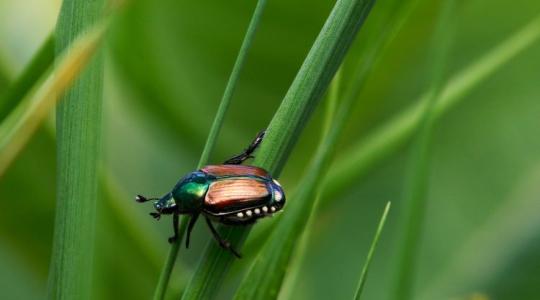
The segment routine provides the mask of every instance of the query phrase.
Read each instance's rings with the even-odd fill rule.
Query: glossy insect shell
[[[180,212],[188,213],[197,211],[201,211],[224,223],[250,223],[259,218],[270,215],[282,209],[285,203],[285,196],[283,190],[277,181],[270,176],[264,169],[252,166],[234,165],[210,165],[192,173],[187,176],[177,184],[172,193]]]

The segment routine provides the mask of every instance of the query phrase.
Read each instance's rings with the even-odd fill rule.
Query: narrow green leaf
[[[253,14],[229,78],[217,112],[212,125],[197,167],[200,168],[207,164],[210,155],[214,147],[225,117],[242,69],[247,57],[248,52],[254,39],[255,34],[259,25],[267,0],[259,0]],[[178,254],[189,219],[189,217],[183,217],[179,229],[179,237],[171,247],[154,293],[153,300],[159,300],[164,299],[167,288],[173,268],[177,258]]]
[[[321,203],[323,208],[327,207],[337,195],[356,183],[381,161],[397,151],[408,140],[419,125],[426,100],[430,94],[429,90],[421,96],[413,105],[382,125],[343,153],[342,159],[338,159],[330,170],[324,185],[324,191]],[[468,93],[523,51],[529,48],[540,39],[540,16],[538,16],[522,28],[471,64],[458,72],[448,80],[435,104],[433,113],[436,120],[465,98]]]
[[[331,13],[304,62],[278,110],[274,116],[267,130],[267,134],[256,157],[254,164],[266,169],[276,177],[278,177],[300,133],[342,61],[344,56],[371,8],[373,1],[346,0],[339,0],[335,5]],[[225,278],[228,270],[234,258],[212,241],[208,246],[190,284],[184,294],[183,299],[193,299],[210,298],[218,289]],[[238,248],[243,242],[250,231],[250,227],[238,228],[220,226],[220,234]],[[289,209],[287,214],[293,213]]]
[[[101,55],[97,55],[65,94],[57,109],[57,200],[52,257],[49,278],[48,299],[89,299],[93,265],[95,218],[100,150],[103,67]],[[101,18],[103,1],[72,0],[63,2],[56,30],[57,41],[56,48],[57,53],[61,53],[71,45],[80,34],[91,28]]]
[[[370,247],[363,267],[361,272],[359,281],[357,289],[355,295],[353,299],[360,300],[363,290],[367,277],[369,269],[370,264],[374,253],[381,233],[384,227],[386,220],[391,204],[391,202],[387,202],[384,210],[378,225],[375,235],[373,239]]]
[[[41,46],[16,81],[11,84],[5,93],[0,93],[0,121],[4,120],[9,114],[30,91],[31,89],[49,68],[52,64],[54,60],[54,36],[50,35]]]
[[[25,145],[44,119],[54,106],[60,94],[69,86],[86,65],[96,50],[103,34],[104,28],[103,23],[80,38],[59,60],[54,70],[44,74],[42,78],[39,80],[34,92],[30,92],[18,105],[0,125],[0,176],[3,174],[20,151]]]
[[[381,49],[385,47],[393,37],[398,28],[403,24],[404,17],[397,18],[387,17],[381,22],[383,27],[373,38],[363,54],[359,59],[351,80],[355,84],[351,85],[338,109],[336,116],[330,129],[320,145],[312,162],[304,178],[299,184],[299,192],[295,195],[293,204],[289,204],[289,211],[280,222],[257,257],[252,267],[245,278],[237,294],[237,299],[264,299],[276,297],[280,291],[283,280],[287,278],[289,286],[294,285],[295,275],[300,262],[294,262],[291,270],[291,258],[293,254],[301,260],[302,246],[307,237],[301,235],[308,223],[311,213],[317,206],[317,192],[320,188],[325,172],[330,161],[339,137],[357,99],[371,70],[380,57]],[[290,288],[285,288],[284,293],[290,292]],[[403,16],[408,14],[397,14]]]
[[[372,25],[368,34],[362,33],[366,40],[363,41],[364,48],[359,57],[354,60],[358,62],[353,71],[353,75],[347,80],[351,83],[346,95],[349,99],[348,102],[358,98],[371,71],[377,64],[383,55],[388,44],[390,44],[403,25],[418,2],[418,0],[405,1],[397,0],[390,2],[379,3],[375,9],[385,12],[381,15],[370,15],[370,22]],[[285,289],[285,294],[290,290],[286,287],[294,285],[294,278],[295,270],[287,274],[294,274],[287,279],[287,283]],[[259,230],[257,233],[268,237],[270,230]],[[331,124],[324,125],[328,130],[325,130],[325,136],[329,129]],[[256,236],[252,241],[256,241],[257,243],[261,243]],[[296,262],[293,267],[301,265],[301,262]],[[301,251],[296,251],[299,253],[297,257],[302,258]]]
[[[198,166],[199,168],[207,164],[210,154],[213,149],[223,123],[224,117],[230,103],[242,69],[247,57],[248,52],[250,48],[261,19],[267,0],[258,0],[257,4],[240,49],[228,81],[217,112],[200,159]]]
[[[428,183],[429,153],[429,146],[434,120],[434,104],[440,93],[444,76],[445,65],[451,43],[453,28],[452,20],[455,16],[455,0],[447,0],[441,4],[440,13],[436,28],[433,34],[431,50],[433,56],[430,60],[432,64],[430,78],[431,83],[424,110],[422,114],[417,139],[414,143],[410,158],[410,171],[405,188],[404,206],[400,229],[402,236],[396,251],[398,258],[394,291],[394,299],[412,299],[414,291],[414,282],[416,271],[416,260],[422,233],[427,200],[426,196]]]
[[[343,68],[339,68],[329,88],[327,99],[325,101],[325,117],[323,123],[323,127],[322,134],[320,138],[320,147],[321,147],[329,133],[334,123],[336,112],[338,108],[338,100],[340,97],[341,80],[342,78],[341,74]],[[299,259],[293,260],[288,266],[287,271],[287,275],[280,292],[280,297],[286,299],[290,298],[289,292],[290,293],[297,280],[302,262],[303,253],[305,253],[309,236],[308,234],[303,234],[300,238],[294,254]],[[318,202],[320,197],[320,189],[317,189],[316,197],[314,202]],[[314,220],[311,218],[304,228],[310,228]],[[242,284],[239,289],[237,295],[242,294],[245,288]],[[252,281],[245,277],[245,284]]]

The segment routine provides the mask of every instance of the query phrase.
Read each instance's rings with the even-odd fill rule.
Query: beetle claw
[[[177,239],[177,237],[175,236],[170,237],[168,238],[168,242],[171,244],[175,242]]]
[[[148,214],[152,215],[151,216],[157,220],[160,220],[161,214],[156,212],[152,212]]]

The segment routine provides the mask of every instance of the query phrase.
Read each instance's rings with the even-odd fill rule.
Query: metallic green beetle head
[[[156,209],[157,213],[152,213],[152,217],[153,216],[158,219],[161,214],[169,214],[173,213],[176,209],[176,201],[175,203],[173,196],[172,198],[172,193],[168,193],[168,194],[161,198],[157,201],[154,202],[154,208]]]

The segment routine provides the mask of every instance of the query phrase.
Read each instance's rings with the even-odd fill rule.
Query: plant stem
[[[384,210],[375,233],[373,240],[370,247],[363,267],[361,273],[357,289],[354,298],[356,300],[360,300],[363,290],[367,277],[371,261],[379,240],[380,236],[384,227],[386,220],[391,204],[391,202],[387,202]]]
[[[422,112],[425,108],[426,99],[430,94],[430,90],[419,97],[414,104],[377,128],[370,134],[352,146],[342,154],[343,159],[338,159],[330,170],[325,182],[323,196],[321,200],[322,210],[331,204],[333,199],[337,199],[340,193],[346,191],[381,161],[397,151],[411,136],[420,123]],[[448,80],[434,106],[434,116],[437,120],[466,97],[468,93],[488,78],[495,72],[519,54],[532,46],[540,39],[540,15],[531,21],[498,45],[458,72]]]
[[[227,111],[240,75],[242,69],[247,57],[248,52],[251,46],[262,16],[267,0],[259,0],[253,14],[229,78],[216,115],[213,122],[197,167],[198,169],[207,164],[210,155],[214,147],[223,124],[224,117]],[[181,222],[179,230],[180,237],[172,244],[168,254],[167,259],[161,273],[153,298],[155,300],[160,300],[164,298],[167,287],[169,283],[171,274],[178,255],[183,236],[185,232],[189,218],[184,216]]]
[[[97,55],[90,63],[80,77],[66,93],[57,109],[57,203],[53,247],[48,292],[48,299],[89,299],[93,265],[95,217],[97,194],[98,171],[101,143],[101,119],[103,72],[102,56]],[[83,32],[87,30],[101,17],[102,1],[71,0],[63,2],[56,31],[57,40],[56,53],[61,53]]]
[[[429,144],[434,121],[434,108],[436,100],[440,93],[444,77],[444,66],[449,52],[452,29],[451,19],[453,16],[455,4],[454,0],[447,0],[441,4],[440,13],[436,29],[433,34],[432,43],[432,66],[430,76],[431,82],[429,95],[426,99],[425,109],[422,114],[417,139],[412,150],[410,160],[411,164],[410,171],[405,188],[405,193],[403,219],[399,228],[403,228],[401,241],[397,248],[396,252],[399,257],[397,267],[394,295],[394,299],[398,300],[403,299],[407,300],[413,298],[416,265],[421,237],[423,230],[423,221],[425,213],[427,200],[426,196],[428,183],[429,151]]]
[[[4,120],[8,115],[27,94],[30,90],[48,69],[52,64],[54,60],[54,48],[55,42],[54,35],[51,34],[40,47],[20,76],[11,84],[6,92],[1,94],[0,101],[0,121]]]
[[[254,164],[268,170],[274,177],[278,177],[293,147],[312,112],[315,108],[342,61],[353,40],[371,8],[373,1],[351,0],[340,0],[335,5],[324,26],[318,36],[291,86],[269,125],[265,138],[255,159]],[[183,299],[194,299],[211,298],[219,289],[234,258],[212,241],[207,247],[202,260],[184,294]],[[247,236],[251,228],[250,226],[236,228],[220,226],[220,235],[239,248]]]
[[[239,79],[240,74],[247,57],[248,52],[253,42],[255,34],[260,23],[267,0],[258,0],[257,4],[243,41],[229,78],[223,95],[218,109],[205,144],[198,166],[199,169],[208,162],[211,152],[214,148],[218,136],[223,124],[224,117],[226,113],[233,95],[234,91]]]

